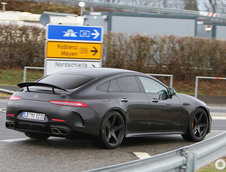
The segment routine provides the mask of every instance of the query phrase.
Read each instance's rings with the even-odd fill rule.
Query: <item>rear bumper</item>
[[[41,101],[23,100],[18,101],[9,102],[7,107],[6,118],[7,120],[5,124],[7,128],[19,131],[26,132],[35,132],[44,133],[48,134],[52,136],[65,136],[77,134],[86,134],[97,135],[99,134],[99,130],[101,118],[92,108],[74,107],[62,106],[56,105],[46,102]],[[22,115],[23,112],[29,112],[40,113],[45,114],[45,120],[41,120],[25,119]],[[12,116],[7,116],[8,113]],[[54,119],[57,120],[59,121],[54,121]]]
[[[23,132],[31,132],[44,133],[53,136],[60,136],[65,137],[67,136],[76,134],[76,132],[70,127],[65,125],[55,124],[47,124],[39,123],[19,121],[15,122],[16,121],[11,121],[7,120],[5,124],[6,128],[15,130]]]

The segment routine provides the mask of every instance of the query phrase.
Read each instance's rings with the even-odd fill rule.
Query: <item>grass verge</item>
[[[19,69],[12,69],[10,70],[0,70],[0,85],[7,85],[16,86],[17,83],[23,82],[23,70]],[[26,81],[34,81],[42,77],[43,77],[43,70],[39,70],[31,71],[33,70],[28,70],[27,73]]]
[[[215,161],[211,163],[206,166],[205,166],[202,168],[197,170],[197,172],[226,172],[226,168],[222,170],[218,170],[215,166],[215,162],[217,161]],[[226,157],[222,158],[219,159],[223,159],[226,163]]]
[[[1,100],[2,98],[6,99],[10,98],[11,94],[7,94],[0,92],[0,96]]]

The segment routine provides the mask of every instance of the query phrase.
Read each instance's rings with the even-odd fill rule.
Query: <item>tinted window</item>
[[[163,90],[167,91],[167,89],[161,84],[151,79],[144,77],[139,77],[140,80],[144,88],[145,92],[155,93],[159,93],[158,92]]]
[[[117,81],[119,85],[121,91],[124,92],[139,92],[139,90],[140,90],[135,77],[131,76],[127,77],[122,77],[117,79]]]
[[[111,92],[120,92],[120,90],[117,82],[114,78],[114,80],[111,80],[110,83],[108,91]]]
[[[111,82],[106,82],[102,84],[97,87],[97,90],[102,91],[107,91],[109,87],[109,83]]]
[[[93,77],[79,75],[69,74],[52,74],[40,80],[39,81],[39,82],[46,83],[58,86],[59,87],[66,89],[72,89],[77,88],[81,86],[89,81],[93,79]]]

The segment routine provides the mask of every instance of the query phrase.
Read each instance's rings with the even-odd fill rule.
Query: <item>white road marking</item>
[[[9,142],[9,143],[13,142],[24,141],[30,139],[28,138],[15,138],[17,139],[12,139],[0,140],[2,142]]]
[[[211,130],[210,133],[215,132],[225,132],[225,130]]]
[[[0,108],[0,112],[4,112],[5,113],[6,112],[6,108]]]
[[[226,120],[226,117],[220,116],[216,116],[211,118],[214,120]]]
[[[140,159],[143,159],[151,157],[148,153],[144,152],[134,152],[132,153]]]

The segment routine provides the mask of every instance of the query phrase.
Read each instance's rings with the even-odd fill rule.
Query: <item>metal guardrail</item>
[[[12,94],[16,92],[11,90],[0,88],[0,92],[7,93],[8,94]]]
[[[161,76],[170,77],[170,87],[173,88],[173,75],[169,74],[149,74],[147,75],[156,76]]]
[[[199,79],[213,79],[222,80],[226,80],[226,78],[222,77],[210,77],[200,76],[196,76],[195,83],[195,96],[197,99],[198,93],[198,83]]]
[[[41,70],[39,69],[44,70],[44,67],[35,67],[25,66],[24,69],[23,78],[23,82],[26,82],[26,77],[27,69],[36,69]]]
[[[117,171],[124,172],[141,172],[139,171],[146,172],[154,171],[163,172],[176,172],[181,171],[194,172],[198,169],[226,155],[226,132],[223,133],[211,138],[195,144],[178,149],[142,160],[138,160],[130,162],[97,169],[91,170],[88,172],[119,172]]]

